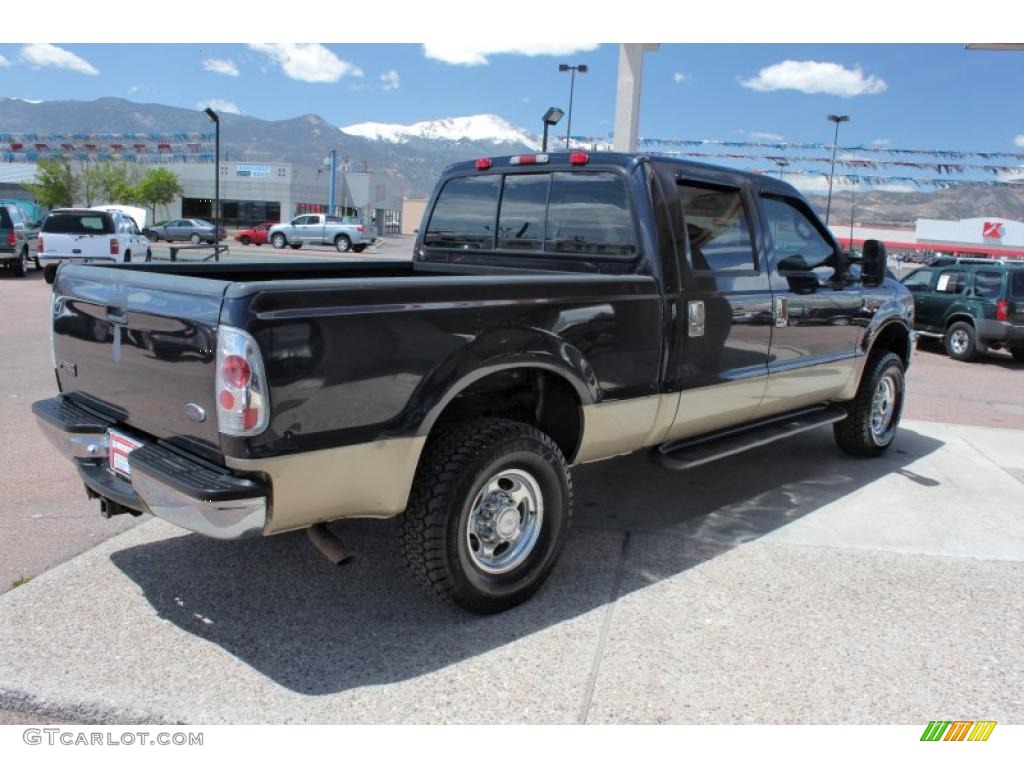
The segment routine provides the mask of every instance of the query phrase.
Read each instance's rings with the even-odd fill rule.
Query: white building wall
[[[981,217],[956,221],[921,219],[917,221],[916,234],[918,240],[922,242],[942,242],[995,247],[1024,248],[1024,223],[995,217]],[[999,234],[1002,236],[986,236],[986,231],[990,234]]]

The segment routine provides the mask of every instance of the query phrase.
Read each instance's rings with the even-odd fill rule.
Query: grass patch
[[[24,575],[12,582],[12,588],[16,588],[26,584],[31,581],[33,577],[30,575]]]

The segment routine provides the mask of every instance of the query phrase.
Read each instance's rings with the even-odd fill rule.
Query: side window
[[[509,175],[505,177],[498,228],[498,248],[514,250],[541,251],[544,246],[546,211],[550,174],[532,174],[528,175]]]
[[[763,197],[762,204],[768,229],[773,243],[773,259],[779,274],[785,276],[801,276],[813,272],[819,283],[826,283],[835,278],[837,264],[835,248],[805,211],[794,202],[783,198]]]
[[[935,289],[937,293],[960,294],[964,293],[966,281],[966,274],[962,271],[951,271],[947,270],[939,273]]]
[[[975,286],[974,291],[976,296],[980,298],[991,299],[999,299],[1002,292],[1002,273],[994,271],[979,271],[975,273]]]
[[[1010,273],[1011,287],[1010,291],[1013,298],[1018,299],[1024,299],[1024,270],[1017,269]]]
[[[423,240],[424,246],[469,249],[491,249],[494,244],[494,225],[497,213],[498,195],[501,176],[492,174],[449,179],[443,188],[434,207]]]
[[[902,280],[903,284],[910,290],[927,290],[930,286],[933,274],[935,274],[931,271],[926,269],[919,269],[912,273]]]
[[[739,190],[708,186],[687,182],[679,185],[691,255],[693,269],[700,272],[724,272],[747,271],[756,269],[754,250],[750,234],[749,220]]]
[[[583,172],[569,173],[556,172],[552,175],[546,231],[547,249],[552,252],[603,255],[631,256],[637,252],[636,236],[624,180],[616,174],[604,172],[587,173]]]

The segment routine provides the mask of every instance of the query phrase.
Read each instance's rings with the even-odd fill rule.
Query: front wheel
[[[894,352],[884,352],[873,355],[867,362],[856,396],[848,405],[848,417],[834,424],[834,436],[841,449],[855,456],[868,457],[878,456],[885,451],[894,440],[901,416],[905,392],[905,379],[903,362]]]
[[[244,234],[240,239],[240,243],[244,246],[249,246],[252,241],[250,237]]]
[[[275,233],[271,239],[272,244],[274,248],[278,249],[282,249],[286,246],[287,242],[285,236],[281,233]]]
[[[199,245],[201,241],[201,236],[197,233],[192,233],[189,239],[192,245]]]
[[[159,233],[153,231],[149,231],[143,234],[151,241],[154,242],[159,242],[160,238]]]
[[[976,348],[975,343],[976,337],[974,328],[969,322],[956,322],[951,325],[945,336],[945,346],[947,354],[952,358],[959,361],[971,361],[976,355]]]
[[[564,545],[572,514],[572,485],[566,460],[552,438],[530,425],[501,418],[482,418],[440,427],[425,447],[406,511],[402,516],[401,544],[412,577],[445,599],[475,613],[490,614],[506,610],[528,599],[548,577]]]

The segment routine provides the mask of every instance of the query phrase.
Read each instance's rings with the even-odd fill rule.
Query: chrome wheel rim
[[[475,566],[487,574],[503,574],[519,566],[527,559],[537,542],[543,521],[543,496],[538,482],[530,473],[520,469],[505,469],[491,477],[478,492],[467,519],[465,538],[469,556]]]
[[[871,414],[871,427],[873,434],[877,437],[883,437],[891,426],[896,407],[898,389],[894,377],[888,374],[879,381],[872,399]]]
[[[969,337],[965,329],[959,328],[952,333],[950,339],[950,345],[953,351],[958,355],[966,352],[969,344]]]

